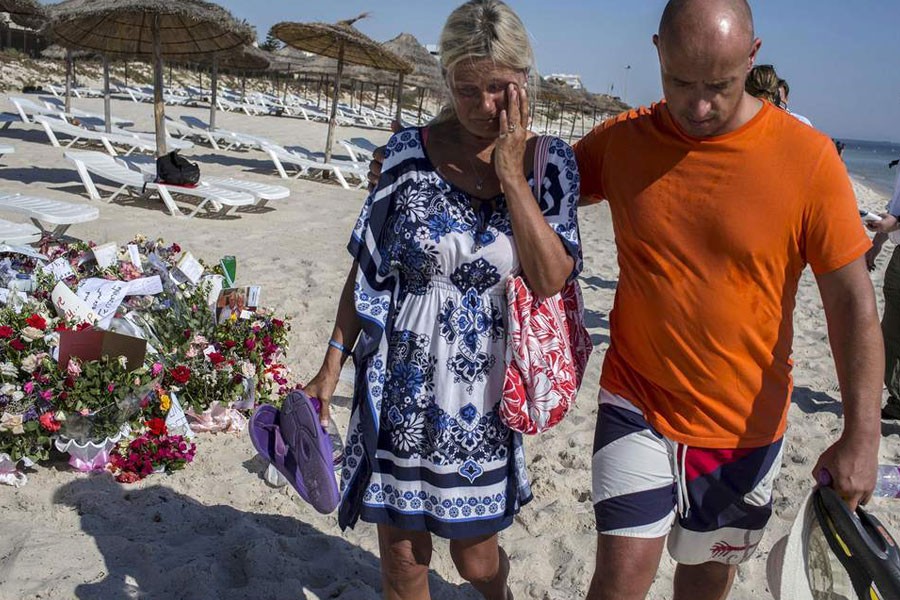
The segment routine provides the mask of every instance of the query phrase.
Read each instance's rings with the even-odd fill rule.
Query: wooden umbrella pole
[[[211,82],[210,109],[210,114],[209,129],[212,131],[216,129],[216,116],[218,80],[218,57],[214,52],[212,61]]]
[[[319,81],[317,87],[317,98],[316,107],[319,108],[321,107],[321,90],[324,80],[324,74],[320,74]]]
[[[108,56],[104,54],[103,59],[104,94],[105,131],[109,134],[111,131],[111,109],[110,86],[110,73],[109,60]]]
[[[418,107],[417,122],[421,125],[422,118],[421,120],[423,109],[423,105],[425,96],[425,92],[424,88],[420,88],[419,101]]]
[[[332,146],[334,138],[334,131],[336,127],[337,107],[339,99],[341,79],[344,64],[344,43],[342,42],[339,50],[337,68],[335,79],[334,91],[335,97],[332,102],[327,139],[326,143],[324,163],[329,163],[332,155]]]
[[[570,130],[568,142],[570,145],[574,136],[575,124],[575,123],[577,119],[577,115],[573,116],[571,129]]]
[[[156,13],[153,17],[152,27],[153,43],[154,67],[154,106],[155,128],[157,151],[157,157],[161,157],[167,153],[166,135],[164,123],[165,115],[165,107],[163,97],[163,67],[162,50],[160,26],[160,15]]]
[[[380,84],[376,83],[375,86],[375,94],[374,98],[373,107],[374,110],[378,110],[378,104],[380,88]]]
[[[71,105],[72,73],[73,69],[72,62],[72,52],[70,49],[66,49],[66,56],[65,60],[66,64],[66,75],[65,110],[66,114],[71,112]]]
[[[402,126],[402,96],[404,77],[404,73],[400,71],[398,79],[397,104],[396,112],[395,117],[396,121]]]
[[[128,80],[128,61],[125,61],[124,70],[124,79],[125,87],[129,87]]]
[[[365,85],[363,81],[359,81],[359,108],[362,109],[363,107],[364,85]]]

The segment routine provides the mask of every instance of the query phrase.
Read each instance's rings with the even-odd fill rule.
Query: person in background
[[[900,420],[900,252],[896,244],[884,274],[883,284],[884,310],[881,323],[885,353],[885,362],[884,383],[889,395],[881,414],[884,419]],[[875,269],[875,262],[889,237],[895,244],[900,243],[900,170],[899,168],[892,197],[880,221],[867,223],[867,227],[875,233],[871,248],[866,255],[867,268],[871,271]],[[892,169],[900,160],[892,160],[887,167]]]
[[[779,89],[779,79],[775,69],[772,65],[757,65],[752,68],[748,74],[745,83],[745,91],[752,96],[759,99],[767,101],[780,108],[785,108],[782,104]]]
[[[789,103],[790,87],[786,79],[779,79],[779,95],[781,103],[781,107],[788,111],[789,113],[802,122],[807,125],[812,126],[811,121],[806,117],[800,114],[793,112],[789,107]],[[837,146],[839,156],[843,150],[843,146]]]

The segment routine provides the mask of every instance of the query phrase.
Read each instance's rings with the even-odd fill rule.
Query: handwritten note
[[[58,282],[51,293],[51,300],[59,315],[66,320],[77,323],[87,322],[93,324],[99,320],[99,316],[82,300],[62,282]]]
[[[56,281],[59,281],[75,275],[75,274],[68,260],[64,257],[61,257],[48,264],[40,266],[39,268],[49,273],[55,277]]]

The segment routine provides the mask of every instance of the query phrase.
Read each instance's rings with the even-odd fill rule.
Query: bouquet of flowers
[[[55,362],[52,358],[53,349],[58,343],[59,335],[57,329],[63,327],[59,320],[50,316],[45,306],[37,303],[28,303],[18,312],[11,308],[0,308],[0,454],[8,454],[15,460],[26,458],[37,460],[47,458],[50,445],[50,435],[59,427],[52,418],[44,416],[52,406],[57,394],[58,374]]]
[[[170,473],[183,468],[194,459],[196,448],[195,444],[187,442],[182,436],[168,434],[167,427],[164,419],[157,418],[146,421],[144,433],[131,440],[121,443],[111,452],[109,469],[118,481],[125,483],[135,482],[153,473]]]

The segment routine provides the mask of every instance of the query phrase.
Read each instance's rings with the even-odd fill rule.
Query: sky
[[[772,64],[791,85],[791,109],[810,118],[816,127],[834,137],[900,142],[900,32],[900,0],[751,0],[757,33],[763,42],[758,64]],[[617,94],[631,105],[648,104],[662,97],[656,53],[651,40],[666,0],[506,0],[521,17],[533,37],[539,71],[543,74],[562,72],[579,74],[589,91]],[[436,44],[445,18],[463,0],[317,0],[217,0],[235,15],[255,26],[261,42],[272,25],[280,21],[336,21],[368,12],[369,17],[355,24],[364,34],[383,42],[403,32],[414,34],[422,44]]]

